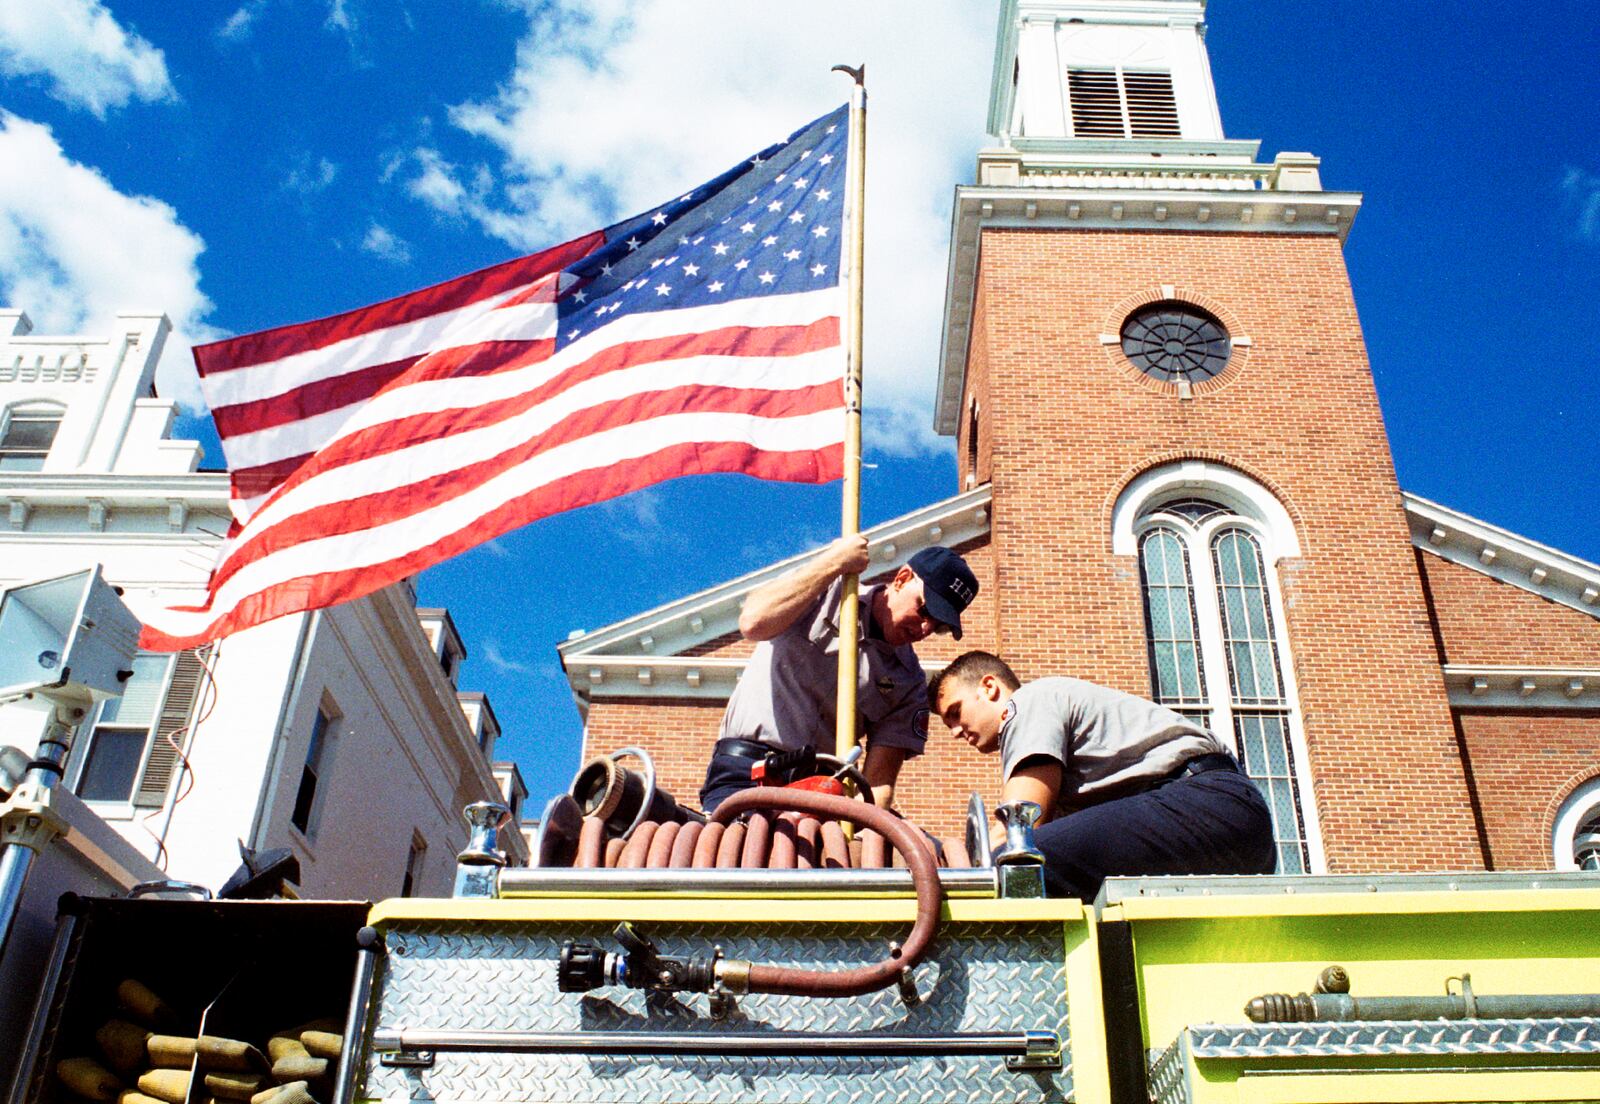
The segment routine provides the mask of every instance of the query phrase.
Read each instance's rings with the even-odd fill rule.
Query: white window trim
[[[1600,777],[1595,777],[1584,783],[1571,793],[1562,804],[1555,819],[1551,835],[1554,870],[1573,872],[1580,870],[1574,859],[1573,851],[1577,829],[1585,819],[1600,810]]]
[[[1212,731],[1234,745],[1235,755],[1242,755],[1234,735],[1232,697],[1210,542],[1221,528],[1240,528],[1250,533],[1260,544],[1266,571],[1266,588],[1277,648],[1292,769],[1296,780],[1309,857],[1309,874],[1327,873],[1327,863],[1305,741],[1299,690],[1286,631],[1287,622],[1277,566],[1279,558],[1301,554],[1290,515],[1270,492],[1237,470],[1193,459],[1149,470],[1131,482],[1119,497],[1113,511],[1113,552],[1138,557],[1140,538],[1152,528],[1165,527],[1176,531],[1186,543]],[[1192,496],[1210,499],[1234,512],[1209,519],[1198,526],[1188,519],[1147,506],[1154,500]]]
[[[1292,519],[1277,498],[1243,473],[1222,465],[1201,460],[1186,460],[1148,470],[1132,480],[1118,497],[1112,512],[1112,552],[1119,555],[1137,555],[1139,533],[1134,528],[1151,501],[1187,494],[1213,499],[1236,513],[1239,517],[1257,523],[1255,533],[1262,542],[1262,554],[1275,577],[1278,559],[1303,555]]]
[[[26,399],[12,402],[0,410],[0,442],[3,442],[13,419],[20,416],[29,418],[50,417],[56,419],[57,425],[50,447],[45,450],[43,461],[47,466],[54,450],[66,417],[67,406],[59,401],[50,399]]]
[[[132,800],[148,767],[168,695],[172,692],[176,653],[168,654],[163,680],[163,684],[152,719],[147,727],[144,747],[134,776],[133,785],[127,801],[84,800],[84,804],[106,820],[134,820],[141,810]],[[76,796],[93,749],[96,732],[105,703],[101,702],[94,709],[90,719],[81,726],[69,759],[65,785]],[[115,725],[111,727],[126,729],[131,726]]]

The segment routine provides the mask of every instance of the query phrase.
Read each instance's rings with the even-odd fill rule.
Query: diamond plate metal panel
[[[1182,1036],[1152,1063],[1149,1076],[1149,1087],[1152,1098],[1157,1104],[1189,1104],[1190,1097],[1187,1073],[1186,1048],[1187,1036]]]
[[[1315,1023],[1223,1025],[1211,1024],[1190,1026],[1185,1033],[1195,1058],[1287,1058],[1343,1056],[1474,1055],[1582,1055],[1592,1058],[1600,1051],[1600,1018],[1574,1018],[1566,1019],[1534,1019],[1320,1022]]]
[[[611,924],[531,923],[485,925],[408,921],[387,929],[388,956],[379,978],[372,1024],[416,1029],[525,1031],[830,1032],[913,1034],[994,1031],[1055,1030],[1070,1064],[1063,942],[1060,924],[944,924],[932,953],[915,972],[921,1003],[907,1007],[894,988],[854,999],[828,1000],[768,995],[743,995],[729,1020],[711,1020],[707,996],[608,989],[581,996],[558,993],[555,974],[560,946],[565,939],[586,939],[611,947]],[[360,1097],[388,1101],[608,1104],[633,1101],[709,1104],[802,1101],[812,1104],[931,1104],[944,1101],[1030,1104],[1071,1100],[1072,1070],[1012,1073],[998,1057],[816,1057],[535,1055],[439,1053],[431,1069],[384,1068],[369,1052]],[[903,925],[809,925],[652,923],[639,925],[666,955],[704,953],[717,943],[729,957],[814,968],[838,968],[873,961],[905,933]]]

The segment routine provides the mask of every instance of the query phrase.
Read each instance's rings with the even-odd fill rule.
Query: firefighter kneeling
[[[1046,884],[1051,895],[1093,900],[1108,875],[1269,874],[1276,868],[1271,814],[1255,785],[1213,734],[1169,709],[1125,693],[1073,678],[1045,678],[1023,685],[1008,665],[988,652],[972,651],[960,656],[929,681],[928,705],[956,735],[982,754],[1001,753],[1003,802],[1030,801],[1045,811],[1035,840],[1046,861]]]

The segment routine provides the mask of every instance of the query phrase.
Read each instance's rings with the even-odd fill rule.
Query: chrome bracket
[[[1040,1070],[1058,1070],[1062,1068],[1062,1052],[1060,1038],[1054,1031],[1028,1031],[1024,1033],[1026,1042],[1026,1053],[1022,1055],[1011,1055],[1006,1057],[1006,1066],[1008,1070],[1020,1072]]]
[[[454,897],[460,899],[495,899],[498,895],[498,884],[501,867],[493,865],[482,865],[460,864],[457,868],[457,872],[453,892]]]
[[[409,1068],[424,1069],[433,1067],[435,1060],[434,1052],[426,1050],[398,1051],[381,1053],[379,1057],[380,1065],[393,1068]]]
[[[1044,898],[1046,893],[1042,866],[1022,863],[1001,866],[997,868],[999,879],[999,896],[1003,898]]]

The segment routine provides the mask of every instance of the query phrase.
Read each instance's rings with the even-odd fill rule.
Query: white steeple
[[[1205,0],[1003,0],[997,43],[989,121],[989,131],[1002,139],[1148,140],[1217,142],[1224,137],[1204,41]]]

